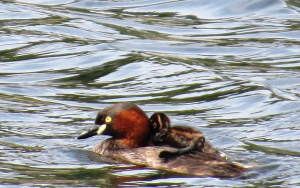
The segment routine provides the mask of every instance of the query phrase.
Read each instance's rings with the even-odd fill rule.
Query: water
[[[94,187],[149,187],[153,186],[214,187],[292,187],[300,184],[300,143],[299,134],[300,112],[300,24],[300,1],[260,0],[209,1],[201,0],[126,0],[116,1],[68,0],[64,1],[50,0],[36,1],[24,0],[18,1],[2,0],[0,6],[0,186],[14,186]],[[170,117],[173,125],[187,125],[201,129],[212,143],[226,154],[232,160],[256,166],[257,167],[240,178],[228,179],[187,177],[157,170],[136,167],[132,165],[121,165],[101,163],[97,157],[90,150],[94,145],[107,137],[99,136],[84,140],[74,140],[76,136],[91,126],[99,109],[119,101],[132,101],[139,105],[149,116],[154,112],[166,112]]]

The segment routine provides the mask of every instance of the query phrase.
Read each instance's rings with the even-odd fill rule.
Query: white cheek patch
[[[104,125],[101,125],[98,129],[97,133],[98,135],[103,133],[106,128],[106,124],[102,124]]]

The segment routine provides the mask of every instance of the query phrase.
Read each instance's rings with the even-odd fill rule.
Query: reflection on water
[[[248,1],[244,0],[224,1],[185,0],[181,1],[161,0],[125,1],[58,1],[54,0],[36,1],[0,1],[0,136],[0,185],[47,186],[95,186],[112,187],[135,186],[186,186],[235,187],[277,185],[285,187],[296,185],[300,183],[299,169],[293,167],[300,164],[299,130],[298,125],[300,121],[300,91],[299,54],[300,34],[299,30],[300,4],[296,1],[269,0],[265,1]],[[230,179],[183,177],[177,174],[125,165],[103,163],[90,151],[91,147],[106,138],[101,136],[81,141],[73,138],[92,125],[98,109],[119,101],[131,101],[136,103],[150,115],[155,111],[167,112],[174,125],[187,125],[200,128],[216,147],[225,152],[233,160],[257,166],[242,178]]]

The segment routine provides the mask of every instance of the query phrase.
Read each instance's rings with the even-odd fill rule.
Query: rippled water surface
[[[0,185],[72,187],[133,187],[153,186],[214,187],[287,187],[300,185],[300,140],[299,136],[300,110],[300,1],[296,0],[235,0],[229,1],[217,0],[213,1],[203,0],[75,0],[60,1],[56,0],[1,0],[0,6]],[[120,101],[132,101],[139,105],[149,116],[156,111],[166,112],[170,117],[173,125],[187,125],[199,128],[216,147],[226,153],[231,160],[256,166],[242,177],[232,179],[206,178],[188,177],[157,170],[136,167],[132,165],[121,165],[102,163],[90,150],[94,145],[107,137],[99,136],[84,140],[74,140],[76,136],[91,126],[99,109]]]

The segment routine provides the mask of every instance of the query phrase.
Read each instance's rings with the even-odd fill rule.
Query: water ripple
[[[236,0],[232,1],[176,0],[130,0],[108,1],[73,0],[59,1],[55,0],[37,1],[20,0],[0,2],[0,144],[0,185],[35,186],[114,187],[137,186],[141,187],[154,186],[226,187],[267,186],[291,187],[299,184],[299,171],[293,167],[299,164],[300,141],[298,137],[300,116],[299,52],[300,36],[299,30],[300,4],[296,1],[269,0],[265,1]],[[92,146],[107,137],[97,137],[79,142],[73,138],[92,125],[98,110],[119,101],[129,101],[137,103],[149,116],[155,111],[166,112],[170,117],[173,125],[187,125],[201,129],[209,140],[232,160],[252,165],[256,167],[242,178],[232,179],[181,177],[181,175],[124,165],[111,165],[101,162],[90,150]]]

